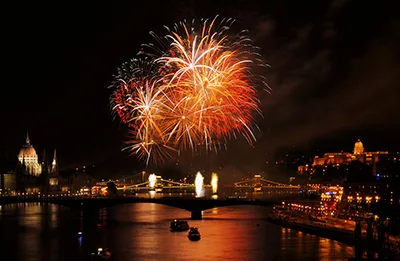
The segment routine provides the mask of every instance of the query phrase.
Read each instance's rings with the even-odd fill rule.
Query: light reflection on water
[[[192,242],[187,239],[187,232],[175,233],[169,232],[170,221],[174,219],[187,219],[191,216],[188,211],[157,204],[143,203],[122,205],[101,210],[98,216],[93,215],[82,219],[81,213],[62,206],[33,204],[12,205],[4,207],[0,213],[0,253],[7,253],[7,260],[31,261],[62,260],[86,260],[87,255],[98,247],[110,247],[113,253],[113,260],[164,260],[276,260],[346,260],[353,255],[353,249],[343,244],[274,225],[264,221],[271,208],[254,206],[235,206],[219,208],[203,211],[203,220],[188,220],[190,226],[197,226],[202,236],[201,240],[197,242]],[[83,232],[82,238],[77,235],[79,231]]]

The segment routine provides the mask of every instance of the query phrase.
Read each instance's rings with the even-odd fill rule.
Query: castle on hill
[[[380,160],[389,156],[389,152],[387,151],[365,152],[363,144],[358,138],[354,145],[353,153],[349,152],[332,152],[326,153],[322,156],[315,156],[313,162],[312,166],[325,165],[331,165],[344,164],[349,163],[356,160],[366,164],[371,164],[379,162]]]

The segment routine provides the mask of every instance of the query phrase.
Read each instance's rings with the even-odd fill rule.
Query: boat
[[[110,249],[106,248],[98,248],[97,251],[97,253],[94,252],[90,255],[92,256],[92,260],[109,260],[111,257],[111,253]]]
[[[191,227],[193,228],[190,228],[188,235],[189,240],[193,241],[197,241],[200,240],[201,236],[198,230],[199,229],[195,227]]]
[[[170,228],[171,232],[178,232],[185,231],[189,230],[189,226],[187,222],[188,221],[179,220],[175,220],[171,222]]]

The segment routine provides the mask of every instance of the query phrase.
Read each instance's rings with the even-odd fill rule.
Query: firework
[[[201,174],[199,170],[196,175],[195,182],[195,187],[196,197],[201,197],[205,195],[203,195],[203,191],[204,183],[203,185],[204,178],[202,174]]]
[[[115,89],[111,100],[112,108],[124,122],[129,124],[132,138],[129,142],[129,147],[133,153],[146,158],[147,163],[151,160],[155,162],[170,155],[168,151],[203,148],[216,150],[218,145],[242,134],[251,145],[256,139],[252,129],[254,112],[261,114],[257,97],[257,88],[265,83],[262,77],[256,77],[252,68],[265,66],[250,39],[243,32],[233,36],[229,34],[229,29],[234,20],[230,19],[223,20],[218,26],[215,19],[210,21],[205,20],[197,27],[195,21],[191,23],[182,22],[169,29],[167,36],[161,37],[153,34],[159,45],[146,45],[150,51],[146,53],[147,61],[132,60],[130,64],[124,64],[119,71],[112,85]]]
[[[218,177],[217,173],[212,173],[211,179],[211,183],[212,189],[213,194],[216,194],[218,190]]]
[[[156,160],[171,156],[167,149],[174,149],[169,147],[165,135],[165,128],[163,125],[167,115],[170,110],[168,103],[167,97],[163,94],[162,89],[156,82],[151,82],[145,81],[142,85],[138,86],[133,90],[134,96],[129,98],[131,102],[127,105],[128,111],[132,112],[128,121],[131,124],[129,130],[132,137],[127,143],[130,150],[141,158],[146,158],[146,163],[148,164],[151,158],[156,164]]]
[[[154,72],[155,68],[155,64],[148,60],[133,59],[129,62],[125,63],[118,69],[118,73],[113,77],[115,78],[110,87],[114,89],[110,99],[111,108],[114,113],[119,116],[123,123],[127,123],[131,121],[131,118],[133,114],[133,107],[132,105],[137,94],[136,91],[144,87],[151,82],[157,82],[157,76]]]
[[[168,98],[163,92],[163,86],[158,75],[153,71],[157,71],[154,64],[146,60],[131,59],[130,63],[125,63],[119,70],[119,72],[111,86],[114,90],[110,101],[113,111],[121,118],[122,122],[127,123],[130,136],[125,149],[129,149],[133,153],[146,160],[147,165],[151,159],[155,163],[160,159],[171,157],[169,150],[175,150],[168,146],[165,137],[165,132],[162,125],[165,117],[170,109]]]
[[[157,179],[156,175],[154,174],[150,174],[148,179],[149,183],[149,187],[152,189],[154,189]]]

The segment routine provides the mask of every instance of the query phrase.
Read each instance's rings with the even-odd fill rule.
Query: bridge
[[[129,184],[124,180],[120,180],[116,182],[118,190],[126,192],[127,191],[133,191],[154,190],[160,192],[165,189],[192,190],[196,188],[196,183],[177,182],[172,180],[168,180],[164,179],[160,176],[156,176],[155,174],[151,174],[148,179],[149,180],[134,184]],[[254,177],[227,185],[223,186],[226,188],[245,189],[250,189],[256,192],[264,190],[297,190],[301,186],[281,183],[266,179],[260,175],[255,175]],[[212,184],[204,184],[202,187],[205,189],[214,187]],[[101,182],[103,183],[98,183],[98,185],[106,186],[107,182]],[[141,173],[133,175],[135,176],[141,174]]]
[[[184,209],[191,212],[191,219],[202,219],[202,212],[205,210],[224,206],[245,205],[270,206],[280,204],[282,200],[287,200],[293,198],[293,196],[289,196],[262,200],[237,199],[218,199],[196,198],[185,199],[181,198],[170,198],[166,197],[162,198],[146,198],[122,196],[116,197],[89,197],[67,196],[52,196],[31,195],[27,196],[20,196],[0,197],[0,205],[20,203],[35,203],[56,204],[73,208],[83,211],[96,211],[100,209],[114,206],[122,204],[139,203],[151,203],[162,204],[178,208]]]
[[[151,190],[154,188],[155,191],[161,191],[164,189],[194,189],[196,184],[178,182],[170,180],[162,179],[161,176],[157,176],[157,180],[153,186],[151,186],[151,182],[149,181],[144,182],[136,184],[124,185],[118,184],[116,184],[120,186],[116,189],[124,191],[129,190]],[[211,185],[206,184],[202,187],[208,188],[209,186],[211,189]]]
[[[265,189],[270,189],[287,190],[298,189],[301,187],[298,185],[294,185],[281,183],[265,179],[265,178],[260,175],[256,175],[252,178],[249,178],[242,181],[237,182],[231,185],[227,185],[226,187],[228,187],[240,189],[252,189],[255,191],[260,191],[264,188]]]

